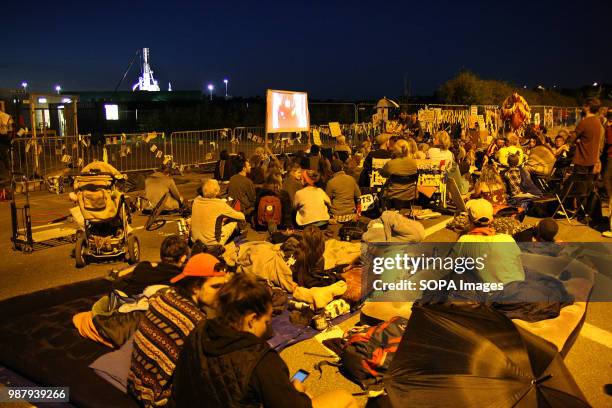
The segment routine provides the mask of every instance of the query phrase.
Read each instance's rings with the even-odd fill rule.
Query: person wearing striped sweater
[[[172,286],[160,291],[149,300],[149,308],[145,316],[141,321],[134,337],[134,347],[128,379],[128,389],[143,407],[156,407],[165,406],[171,393],[172,376],[185,339],[198,324],[213,314],[217,291],[225,284],[226,276],[222,263],[210,254],[197,254],[190,259],[182,272],[171,280]]]

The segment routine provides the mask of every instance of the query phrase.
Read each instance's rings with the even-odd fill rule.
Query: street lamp
[[[212,101],[214,86],[211,84],[209,84],[208,87],[208,89],[210,93],[210,100]]]
[[[225,85],[225,96],[227,99],[228,95],[228,83],[229,81],[226,77],[223,81]]]
[[[60,85],[56,85],[55,88],[55,89],[58,95],[59,94],[60,94],[61,89]]]
[[[28,91],[27,90],[28,83],[24,81],[24,82],[21,83],[22,88],[24,89],[24,93]]]
[[[594,87],[597,87],[598,85],[597,81],[596,83],[595,81],[593,84]]]

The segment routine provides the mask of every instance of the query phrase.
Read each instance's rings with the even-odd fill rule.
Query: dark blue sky
[[[199,89],[211,81],[221,93],[223,76],[230,78],[230,94],[244,96],[263,94],[266,88],[304,90],[314,98],[367,98],[402,95],[404,73],[411,79],[413,94],[429,94],[464,67],[486,78],[506,80],[518,84],[573,87],[592,82],[612,82],[612,6],[610,1],[490,1],[486,2],[408,1],[250,1],[87,1],[55,1],[6,2],[2,6],[4,43],[0,49],[0,88],[15,88],[25,79],[33,90],[50,91],[57,82],[66,90],[113,90],[137,48],[150,47],[154,75],[164,90],[171,81],[174,89]],[[137,80],[139,69],[135,66],[121,88],[127,89]]]

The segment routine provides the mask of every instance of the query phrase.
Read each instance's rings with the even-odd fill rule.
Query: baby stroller
[[[126,261],[131,264],[138,262],[140,258],[140,246],[138,238],[130,232],[129,219],[129,211],[124,194],[116,188],[117,181],[124,179],[122,175],[117,172],[103,172],[98,169],[84,169],[83,173],[75,178],[74,188],[79,208],[84,220],[83,230],[78,233],[75,249],[76,266],[80,268],[86,265],[88,257],[103,259],[117,258],[123,256]]]

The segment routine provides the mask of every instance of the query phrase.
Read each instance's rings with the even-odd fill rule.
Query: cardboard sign
[[[388,158],[372,158],[372,170],[370,178],[370,187],[381,186],[385,184],[387,179],[380,175],[380,171],[384,166],[390,159]]]
[[[153,139],[155,139],[157,137],[157,133],[155,132],[149,132],[145,137],[145,142],[147,142],[147,143]]]
[[[318,129],[313,129],[312,132],[313,140],[313,144],[320,145],[318,146],[322,145],[320,135],[320,133]]]
[[[329,122],[329,127],[331,134],[331,136],[335,138],[336,137],[341,136],[341,132],[340,125],[338,122]]]
[[[472,115],[477,116],[478,114],[478,107],[476,106],[470,106],[470,115]]]

